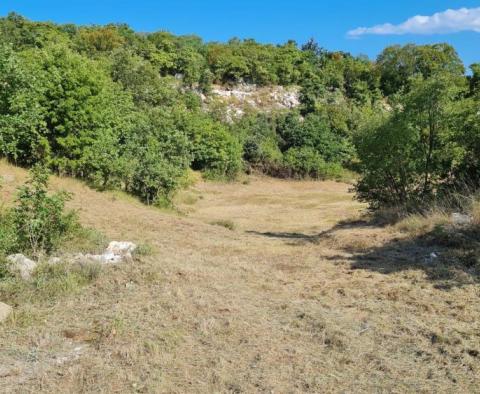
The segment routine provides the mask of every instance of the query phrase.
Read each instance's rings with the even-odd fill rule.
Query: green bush
[[[14,252],[16,247],[17,241],[17,235],[14,227],[13,216],[10,210],[2,209],[0,212],[0,258]]]
[[[276,121],[275,117],[270,117],[264,114],[257,114],[252,116],[245,116],[235,123],[232,127],[233,132],[243,143],[243,157],[245,161],[254,167],[268,173],[272,168],[276,168],[281,163],[282,155],[279,146],[280,139],[275,130]]]
[[[175,115],[159,109],[146,111],[139,120],[134,132],[128,142],[126,155],[128,164],[128,170],[124,172],[125,186],[126,190],[138,196],[147,203],[162,206],[167,206],[171,204],[171,200],[175,191],[183,182],[192,159],[191,146],[187,134],[176,121]]]
[[[327,163],[319,153],[314,149],[310,147],[303,147],[299,148],[295,147],[289,149],[285,154],[283,163],[286,171],[291,177],[298,178],[331,179],[338,179],[342,178],[344,171],[341,165],[334,163]]]
[[[265,172],[270,172],[270,169],[278,167],[282,160],[282,153],[279,148],[277,138],[272,136],[263,137],[263,136],[255,135],[248,137],[244,143],[244,156],[245,160],[255,167],[259,168]]]
[[[49,194],[47,190],[48,182],[48,174],[44,167],[36,166],[31,171],[31,176],[24,186],[19,188],[16,200],[16,204],[11,213],[11,225],[15,232],[15,239],[14,244],[19,252],[30,253],[36,257],[44,253],[49,253],[56,249],[61,241],[70,233],[77,223],[76,216],[74,212],[65,213],[65,203],[70,199],[70,195],[64,192]]]
[[[465,87],[465,82],[451,75],[440,73],[429,78],[415,77],[409,81],[410,90],[407,94],[397,97],[393,110],[387,113],[378,113],[370,117],[354,138],[360,162],[361,178],[356,186],[358,198],[370,203],[373,208],[392,206],[401,206],[418,209],[422,205],[428,205],[445,188],[456,181],[452,178],[456,166],[462,162],[465,152],[462,141],[455,131],[456,125],[451,121],[456,118],[454,104]],[[457,179],[463,179],[457,175]]]
[[[317,114],[308,114],[303,121],[296,113],[291,113],[279,122],[277,128],[279,135],[282,140],[282,150],[286,151],[293,147],[301,148],[302,147],[309,147],[315,150],[326,162],[340,163],[348,161],[353,155],[353,148],[346,137],[334,132],[325,118]]]
[[[242,148],[238,140],[229,131],[225,126],[203,115],[194,113],[189,115],[185,119],[184,126],[190,137],[192,144],[192,151],[193,157],[192,168],[195,170],[200,170],[204,172],[207,178],[220,179],[234,179],[242,169],[243,165],[242,158]]]

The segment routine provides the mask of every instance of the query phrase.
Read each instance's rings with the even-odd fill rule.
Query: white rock
[[[433,264],[439,256],[438,253],[434,252],[431,252],[428,257],[427,256],[424,260],[426,264]]]
[[[30,278],[33,271],[36,268],[37,264],[35,261],[29,259],[22,254],[15,254],[7,257],[7,261],[11,264],[9,268],[13,273],[19,273],[22,279],[27,280]]]
[[[112,252],[106,251],[106,252],[100,255],[88,255],[86,256],[89,260],[101,263],[102,264],[115,264],[120,262],[124,260],[124,256],[120,255],[117,255]]]
[[[131,257],[131,255],[135,250],[137,247],[137,245],[131,242],[125,242],[111,241],[106,249],[106,253],[111,253],[116,256],[122,256]]]
[[[131,242],[125,242],[111,241],[104,253],[100,254],[84,254],[80,253],[64,256],[62,258],[56,257],[51,257],[48,261],[49,264],[57,264],[63,261],[74,263],[83,264],[95,263],[104,264],[116,264],[125,261],[132,261],[132,254],[137,247],[137,245]]]
[[[460,225],[458,226],[466,225],[470,224],[472,222],[472,218],[471,216],[460,213],[452,213],[451,218],[452,223],[455,225]]]
[[[12,307],[4,303],[0,302],[0,323],[6,320],[13,310]]]
[[[128,260],[132,260],[132,254],[137,247],[137,245],[131,242],[125,242],[111,241],[104,253],[97,255],[87,254],[85,255],[79,254],[74,257],[77,262],[96,262],[102,264],[116,264]]]
[[[58,264],[62,262],[62,259],[58,257],[50,257],[47,262],[50,265],[54,265]]]

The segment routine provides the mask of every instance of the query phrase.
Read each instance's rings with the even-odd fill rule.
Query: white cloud
[[[436,13],[430,16],[425,16],[417,15],[400,24],[396,25],[388,23],[371,27],[360,27],[350,31],[346,34],[351,38],[358,38],[364,35],[393,35],[416,34],[421,34],[425,35],[451,33],[465,31],[469,31],[480,32],[480,7],[476,8],[463,8],[455,10],[449,9],[443,12]]]

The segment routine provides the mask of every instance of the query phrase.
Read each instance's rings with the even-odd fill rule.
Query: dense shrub
[[[44,109],[41,104],[41,90],[36,82],[33,74],[18,54],[14,52],[10,46],[0,44],[0,92],[0,154],[7,157],[16,163],[29,165],[50,155],[50,147],[45,136],[47,128],[43,118]]]
[[[226,126],[204,115],[192,113],[194,114],[186,114],[183,118],[183,126],[189,136],[192,146],[193,159],[192,164],[192,169],[205,171],[208,177],[232,179],[242,170],[242,152],[240,142],[230,132]]]
[[[126,190],[136,195],[149,204],[169,205],[174,192],[181,183],[192,160],[191,145],[186,132],[179,127],[173,114],[157,109],[151,109],[139,118],[132,134],[127,143],[125,158],[128,164],[124,173],[125,186]]]
[[[348,139],[334,132],[330,127],[327,120],[321,116],[316,114],[309,114],[303,121],[294,113],[288,115],[278,126],[279,135],[282,140],[282,150],[288,150],[293,147],[309,147],[316,151],[326,162],[342,163],[351,158],[353,151]]]
[[[18,164],[27,165],[40,161],[46,163],[59,172],[86,178],[99,186],[105,186],[119,175],[119,162],[121,140],[129,132],[133,104],[130,99],[98,66],[61,46],[55,46],[40,50],[30,50],[22,53],[20,57],[8,51],[2,55],[8,60],[1,67],[6,69],[0,78],[11,87],[8,99],[3,100],[0,119],[0,148],[4,155]]]
[[[225,43],[205,43],[197,36],[176,36],[167,32],[137,34],[126,25],[78,26],[31,22],[15,13],[0,19],[0,156],[27,167],[41,162],[59,173],[80,177],[99,189],[122,188],[149,203],[168,205],[189,167],[204,172],[208,177],[230,179],[247,166],[273,175],[320,178],[338,178],[342,167],[354,168],[361,173],[356,195],[374,207],[398,205],[407,206],[424,204],[459,187],[477,189],[480,185],[480,141],[479,134],[480,66],[475,64],[469,77],[454,48],[447,44],[394,46],[384,49],[375,62],[346,53],[323,50],[313,39],[300,48],[293,40],[279,45],[261,44],[251,40],[233,39]],[[227,104],[216,111],[209,97],[201,99],[200,93],[209,94],[213,83],[232,85],[245,82],[260,85],[299,85],[301,106],[297,110],[261,114],[249,113],[232,124],[227,124]],[[7,226],[11,216],[3,214],[0,226]],[[0,243],[9,243],[10,235],[0,235]]]
[[[70,234],[78,224],[74,212],[65,213],[65,203],[71,197],[65,192],[49,194],[47,190],[48,182],[48,173],[43,167],[35,166],[31,171],[31,177],[18,191],[15,207],[4,213],[0,218],[0,226],[3,230],[0,239],[0,248],[4,255],[16,251],[30,254],[37,257],[44,253],[49,253],[56,249],[62,240]]]
[[[394,110],[384,116],[375,116],[356,137],[356,144],[361,164],[362,176],[357,186],[357,193],[360,199],[370,202],[374,207],[394,205],[415,206],[426,204],[440,192],[443,187],[452,181],[451,176],[456,164],[462,158],[462,145],[452,130],[453,104],[460,96],[463,82],[448,74],[440,73],[428,78],[418,77],[410,81],[410,91],[398,99]]]
[[[246,116],[240,119],[236,124],[232,125],[232,132],[242,141],[243,147],[243,158],[251,166],[268,173],[273,168],[277,168],[282,160],[282,153],[279,146],[280,139],[275,130],[276,122],[275,117],[270,117],[264,114],[256,114],[258,115]]]
[[[344,171],[340,165],[336,163],[327,163],[318,151],[311,147],[306,146],[302,147],[293,147],[286,151],[284,157],[284,164],[286,173],[295,178],[305,178],[305,177],[317,179],[329,179],[341,178]]]
[[[48,194],[47,189],[48,176],[45,170],[40,167],[33,167],[31,174],[31,179],[23,186],[19,189],[16,201],[17,204],[13,211],[13,221],[19,249],[25,251],[31,251],[33,255],[37,256],[43,252],[49,253],[55,249],[59,243],[73,228],[76,224],[76,217],[74,212],[65,213],[65,203],[71,196],[64,192],[52,194]]]
[[[243,153],[245,161],[252,167],[271,175],[300,177],[325,178],[332,176],[338,178],[337,174],[342,165],[349,162],[354,157],[354,150],[348,136],[342,135],[331,128],[328,121],[322,114],[312,113],[303,118],[297,113],[292,111],[286,114],[282,113],[269,115],[261,114],[244,117],[231,127],[233,131],[243,143]],[[309,163],[300,163],[304,158]]]

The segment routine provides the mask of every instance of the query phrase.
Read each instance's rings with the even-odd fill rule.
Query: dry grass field
[[[151,250],[130,263],[106,267],[91,284],[70,292],[2,300],[13,305],[16,313],[0,327],[0,393],[280,393],[381,392],[404,393],[480,393],[480,286],[474,273],[427,260],[433,246],[416,243],[392,226],[376,226],[362,219],[363,206],[353,200],[346,184],[330,182],[295,182],[251,177],[248,182],[227,184],[201,182],[178,196],[176,214],[145,206],[121,193],[97,193],[76,180],[52,178],[52,185],[75,193],[70,206],[78,210],[82,223],[102,231],[108,239],[134,241]],[[4,179],[0,195],[3,202],[11,201],[13,190],[25,179],[24,171],[0,162],[0,174]]]

